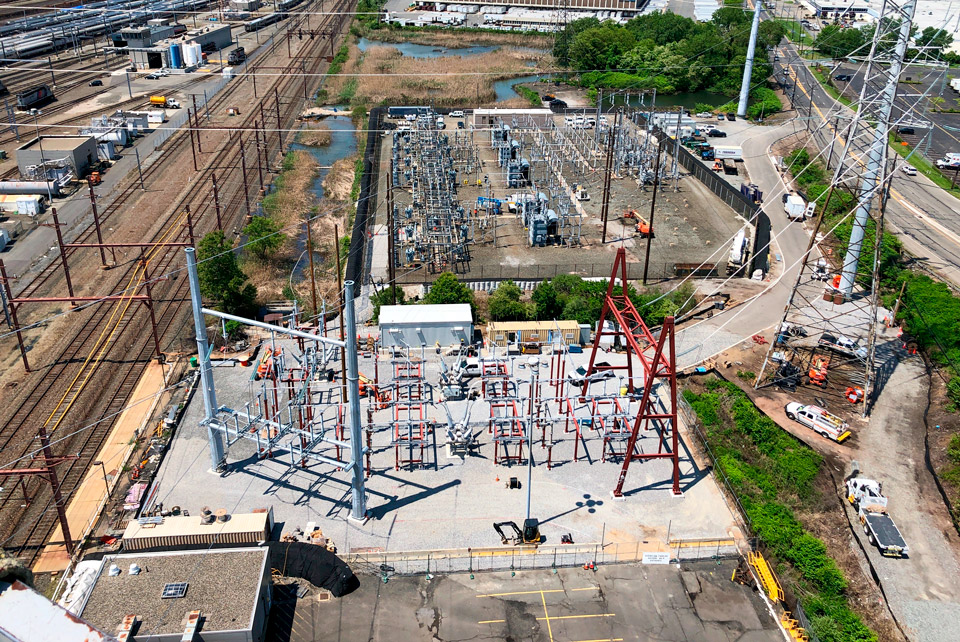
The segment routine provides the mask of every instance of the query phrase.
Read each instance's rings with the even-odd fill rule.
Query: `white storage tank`
[[[183,45],[183,59],[185,67],[192,67],[198,65],[200,60],[200,45],[193,43]]]

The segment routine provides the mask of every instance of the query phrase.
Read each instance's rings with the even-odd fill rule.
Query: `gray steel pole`
[[[761,10],[762,10],[762,4],[761,0],[757,0],[755,8],[746,58],[739,99],[737,115],[742,118],[746,117],[749,94],[752,75]]]
[[[530,387],[530,409],[527,440],[528,444],[528,475],[526,487],[527,494],[526,503],[526,519],[530,519],[531,515],[532,481],[533,459],[532,451],[533,445],[533,434],[535,394],[539,361],[536,357],[530,357],[528,361],[528,366],[531,372]]]
[[[189,246],[185,250],[197,344],[199,365],[205,413],[205,422],[207,431],[212,471],[221,471],[225,463],[224,448],[220,432],[212,428],[212,422],[216,420],[217,402],[205,326],[203,319],[201,296],[195,249]]]
[[[839,290],[846,298],[851,295],[855,283],[862,245],[873,199],[877,188],[877,179],[882,165],[885,161],[888,147],[888,126],[907,47],[916,7],[916,0],[909,0],[902,10],[910,17],[901,23],[894,55],[890,61],[888,81],[883,90],[883,101],[880,106],[872,144],[869,153],[858,196],[858,203],[847,252],[843,263]]]
[[[344,304],[345,344],[347,392],[349,410],[351,462],[353,478],[352,489],[352,519],[362,521],[366,519],[366,501],[364,485],[363,458],[363,439],[359,395],[359,382],[354,292],[354,281],[344,281]]]

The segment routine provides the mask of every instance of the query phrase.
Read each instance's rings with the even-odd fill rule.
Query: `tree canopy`
[[[197,248],[198,272],[201,294],[215,303],[225,312],[239,316],[252,317],[256,315],[258,308],[256,301],[257,292],[255,287],[247,281],[246,277],[240,268],[233,246],[220,230],[209,233],[202,238]]]
[[[710,21],[703,23],[669,12],[638,16],[621,25],[611,22],[602,23],[592,18],[571,22],[557,37],[553,53],[559,62],[580,72],[582,84],[593,87],[634,88],[655,88],[663,92],[708,90],[731,95],[738,91],[741,83],[744,58],[749,40],[751,15],[738,8],[720,8]],[[779,22],[761,22],[758,43],[762,50],[778,44],[786,31]],[[751,82],[755,86],[762,85],[772,72],[772,66],[762,57],[757,57]]]
[[[442,272],[434,282],[423,301],[428,304],[457,304],[466,303],[470,305],[474,317],[476,320],[476,306],[473,293],[465,284],[461,283],[452,272]]]
[[[273,219],[263,216],[255,216],[243,229],[243,234],[249,238],[245,248],[260,260],[264,259],[275,252],[282,246],[285,236],[280,233],[281,225]]]

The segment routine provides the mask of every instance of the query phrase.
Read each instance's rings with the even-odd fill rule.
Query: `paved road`
[[[886,223],[900,238],[905,248],[923,264],[944,279],[960,287],[960,223],[955,215],[960,209],[960,201],[945,192],[924,176],[909,177],[899,174],[891,180],[891,198],[886,214]],[[796,48],[788,42],[778,49],[779,69],[787,69],[791,83],[796,83],[796,92],[791,86],[788,90],[795,96],[794,106],[802,117],[809,118],[810,129],[819,129],[816,140],[826,149],[836,137],[835,121],[838,114],[842,119],[853,117],[853,112],[827,94],[805,64],[801,64]]]

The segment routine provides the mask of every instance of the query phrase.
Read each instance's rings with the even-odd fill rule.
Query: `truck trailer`
[[[741,272],[745,267],[747,263],[749,241],[746,228],[742,228],[735,237],[729,253],[727,268],[727,275],[732,275]]]
[[[742,148],[738,146],[714,146],[714,150],[716,159],[729,159],[735,161],[743,159],[743,155]]]
[[[180,109],[181,107],[180,102],[165,96],[154,95],[150,97],[150,102],[152,106],[155,106],[172,109]]]
[[[883,556],[898,558],[908,556],[909,549],[901,533],[887,511],[888,500],[882,493],[882,484],[870,478],[854,476],[846,481],[848,500],[857,510],[864,532],[871,544],[876,545]],[[858,476],[859,471],[854,472]]]

